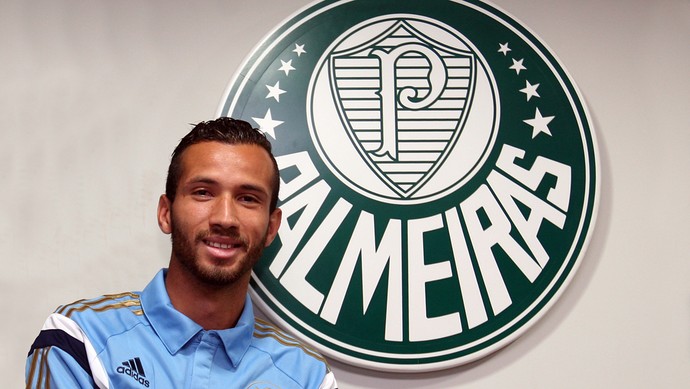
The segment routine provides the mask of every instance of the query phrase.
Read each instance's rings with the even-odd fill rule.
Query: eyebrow
[[[199,183],[213,185],[219,185],[219,182],[217,180],[204,176],[197,176],[189,180],[185,185],[186,186],[194,185]],[[244,183],[246,184],[239,185],[241,189],[254,192],[262,193],[269,197],[270,194],[270,190],[266,189],[261,186],[252,184]]]
[[[219,183],[215,180],[207,177],[202,176],[198,176],[191,179],[187,182],[188,184],[199,183],[216,184]]]

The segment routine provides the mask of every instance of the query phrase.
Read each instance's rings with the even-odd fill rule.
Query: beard
[[[220,287],[232,285],[252,270],[253,266],[257,263],[262,254],[266,240],[266,233],[256,245],[249,245],[246,239],[242,238],[235,228],[228,229],[214,228],[210,231],[201,231],[192,238],[185,235],[176,222],[174,215],[171,217],[171,235],[173,255],[185,269],[191,273],[197,280],[206,285]],[[237,259],[239,267],[225,268],[221,265],[203,265],[196,257],[195,248],[200,244],[204,244],[203,240],[211,235],[229,237],[241,241],[247,254]]]

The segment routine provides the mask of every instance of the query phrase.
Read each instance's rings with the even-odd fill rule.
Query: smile
[[[238,244],[229,244],[216,242],[206,241],[204,242],[209,246],[216,248],[225,249],[235,248],[241,246]]]

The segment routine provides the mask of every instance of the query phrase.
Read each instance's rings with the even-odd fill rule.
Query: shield
[[[329,57],[330,83],[341,121],[359,154],[384,183],[402,198],[410,197],[427,182],[444,162],[456,143],[471,105],[475,81],[475,56],[471,51],[447,46],[435,40],[429,33],[432,29],[425,29],[426,34],[414,26],[417,21],[397,19],[380,33],[352,47],[334,51]]]

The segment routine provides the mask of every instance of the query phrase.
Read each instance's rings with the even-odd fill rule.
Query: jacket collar
[[[140,297],[143,311],[154,330],[169,352],[173,355],[177,354],[182,348],[194,345],[202,338],[206,341],[213,341],[218,338],[222,346],[233,365],[237,366],[246,352],[251,342],[255,322],[251,300],[247,294],[243,310],[235,327],[223,330],[215,330],[207,331],[192,320],[174,308],[165,287],[165,277],[168,269],[161,269],[142,292]]]

